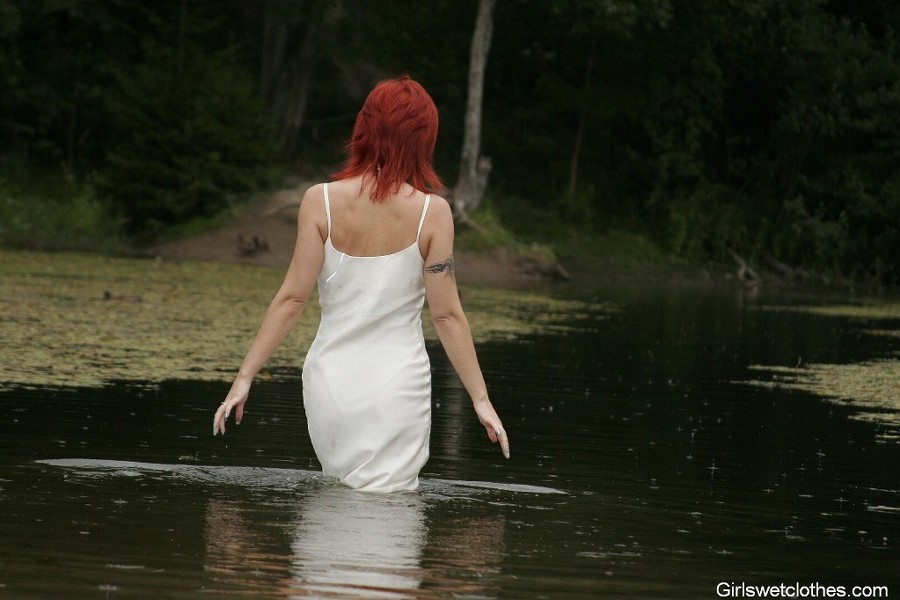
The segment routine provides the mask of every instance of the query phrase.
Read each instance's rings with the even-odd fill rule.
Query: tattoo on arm
[[[452,255],[445,260],[439,263],[435,263],[424,268],[426,272],[436,274],[441,273],[445,273],[445,276],[454,277],[455,265],[453,257]]]

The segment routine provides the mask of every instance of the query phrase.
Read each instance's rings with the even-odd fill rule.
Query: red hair
[[[443,185],[432,164],[438,128],[438,113],[434,102],[422,86],[407,76],[380,81],[370,93],[357,116],[351,139],[346,146],[348,156],[342,168],[332,175],[332,179],[343,179],[362,175],[364,184],[375,181],[371,199],[377,202],[384,201],[388,195],[398,193],[403,183],[409,183],[418,190],[435,191],[443,189]]]

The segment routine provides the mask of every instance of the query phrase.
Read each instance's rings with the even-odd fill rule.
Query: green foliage
[[[226,206],[231,195],[243,193],[267,180],[274,147],[269,121],[261,108],[248,72],[238,60],[237,48],[215,5],[168,0],[150,4],[119,0],[55,0],[51,3],[7,0],[0,4],[0,72],[9,92],[0,97],[0,132],[6,144],[0,145],[0,161],[26,170],[56,167],[62,162],[70,172],[93,178],[100,195],[111,200],[129,233],[147,239],[165,224],[200,215],[209,215]]]
[[[900,38],[900,11],[877,10],[877,3],[827,4],[819,0],[722,2],[718,0],[655,2],[585,2],[543,3],[543,12],[530,6],[528,26],[512,30],[497,27],[494,41],[505,48],[526,48],[516,54],[501,49],[504,68],[486,94],[491,131],[485,132],[485,152],[495,157],[494,182],[518,198],[531,199],[530,212],[552,205],[566,222],[595,232],[623,226],[652,235],[677,253],[697,260],[718,255],[726,244],[752,260],[770,255],[782,261],[830,273],[852,273],[900,283],[900,218],[896,179],[900,164],[896,133],[900,128]],[[588,124],[580,149],[576,144],[581,121]],[[855,21],[857,14],[866,16],[865,27]],[[522,2],[505,10],[527,10]]]
[[[775,242],[779,255],[796,258],[808,254],[815,256],[818,265],[835,270],[847,259],[850,243],[850,227],[845,212],[835,218],[829,218],[819,206],[812,214],[807,208],[802,197],[799,196],[785,202],[782,217],[789,227],[776,233]]]
[[[734,190],[725,186],[705,183],[696,188],[692,194],[673,200],[670,205],[670,230],[667,237],[671,248],[676,254],[696,260],[701,259],[713,252],[721,251],[722,244],[730,244],[745,253],[749,250],[752,256],[759,247],[758,242],[763,233],[759,228],[763,225],[758,217],[754,217],[752,205],[747,199]]]
[[[900,9],[880,0],[505,0],[496,4],[484,99],[482,153],[493,158],[489,193],[496,199],[482,244],[493,244],[507,228],[519,239],[558,239],[551,229],[601,235],[625,231],[695,260],[718,256],[725,244],[753,262],[767,257],[809,269],[900,282]],[[131,235],[146,239],[174,223],[202,223],[266,181],[275,146],[281,142],[283,155],[318,173],[334,167],[363,97],[377,79],[406,72],[422,81],[438,103],[442,121],[436,157],[441,173],[456,173],[466,97],[469,48],[477,3],[448,0],[327,3],[323,0],[280,0],[257,6],[242,0],[51,0],[0,0],[0,165],[56,170],[62,164],[79,178],[97,182],[98,195],[110,199]],[[296,116],[291,141],[273,138],[272,116],[281,126]],[[260,95],[273,114],[263,112]]]
[[[674,264],[656,242],[647,235],[611,226],[607,227],[601,232],[589,229],[564,217],[552,206],[522,209],[523,200],[519,198],[501,198],[493,197],[473,215],[474,220],[489,232],[500,228],[504,233],[488,236],[496,243],[483,246],[489,248],[503,245],[517,247],[542,254],[547,258],[560,261],[583,272],[610,267],[629,269],[646,265]],[[466,230],[458,237],[461,247],[469,248],[470,239],[484,239],[484,234]]]
[[[457,242],[460,247],[467,250],[478,251],[488,250],[499,247],[514,245],[516,242],[510,230],[505,226],[489,201],[482,203],[478,210],[470,216],[476,227],[462,227],[457,235]]]
[[[0,87],[4,92],[0,97],[0,137],[8,139],[13,139],[18,128],[14,120],[9,117],[13,109],[21,102],[22,90],[22,67],[17,40],[21,23],[21,18],[19,10],[15,4],[8,2],[0,2]]]
[[[90,248],[99,251],[120,251],[126,246],[120,234],[120,223],[113,215],[107,203],[98,198],[90,184],[76,181],[71,175],[55,172],[48,172],[23,174],[7,171],[0,175],[0,244],[10,247],[35,250],[79,250]]]
[[[248,192],[267,181],[267,169],[274,154],[271,127],[245,74],[227,63],[222,57],[206,55],[198,61],[199,50],[191,46],[180,48],[149,42],[145,50],[146,60],[119,76],[111,101],[115,117],[112,126],[115,133],[109,143],[101,190],[114,200],[125,218],[128,232],[146,238],[154,236],[162,226],[201,216],[210,216],[228,207],[231,195]]]
[[[56,168],[62,161],[68,169],[90,169],[102,155],[102,146],[106,139],[104,97],[117,71],[127,69],[136,52],[135,40],[139,28],[154,26],[158,21],[143,5],[125,0],[58,0],[39,2],[24,0],[4,0],[0,5],[0,68],[4,92],[0,101],[0,134],[6,144],[0,146],[0,160],[23,163],[42,168]]]

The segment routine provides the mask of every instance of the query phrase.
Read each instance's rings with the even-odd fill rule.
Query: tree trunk
[[[262,100],[266,106],[271,107],[275,93],[278,75],[281,71],[284,58],[287,33],[287,25],[285,19],[277,12],[274,0],[266,0],[263,7],[263,27],[261,45],[260,84]]]
[[[468,222],[468,212],[478,207],[482,201],[491,167],[490,158],[480,156],[481,114],[485,71],[492,35],[492,13],[496,0],[479,0],[479,6],[471,45],[468,84],[468,92],[463,143],[458,181],[453,192],[453,207],[458,219]]]
[[[263,100],[274,116],[283,156],[290,157],[296,153],[299,142],[301,129],[304,123],[317,55],[317,46],[329,6],[333,9],[341,3],[327,3],[317,0],[306,2],[285,2],[281,0],[269,0],[264,4],[262,51],[260,70],[260,84]]]
[[[299,55],[294,63],[294,68],[288,74],[289,82],[286,86],[285,95],[287,105],[282,107],[281,114],[283,118],[281,126],[282,154],[286,157],[292,157],[296,152],[299,143],[300,133],[305,118],[315,63],[315,51],[321,23],[317,20],[311,20],[307,25],[302,44],[300,46]]]
[[[591,48],[584,74],[583,95],[580,100],[579,117],[570,161],[568,190],[567,194],[570,205],[575,203],[578,185],[580,155],[587,127],[591,81],[594,67],[596,41],[592,41]]]

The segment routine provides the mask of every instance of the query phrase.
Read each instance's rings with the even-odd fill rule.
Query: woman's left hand
[[[248,397],[252,380],[240,377],[238,377],[234,382],[225,400],[221,403],[214,416],[213,435],[220,433],[224,435],[226,428],[226,422],[232,410],[235,409],[235,423],[239,425],[243,417],[244,407]]]
[[[491,403],[488,399],[474,401],[474,407],[479,420],[484,427],[490,440],[494,443],[499,443],[501,451],[504,457],[508,459],[510,456],[510,448],[507,434],[496,412]]]

